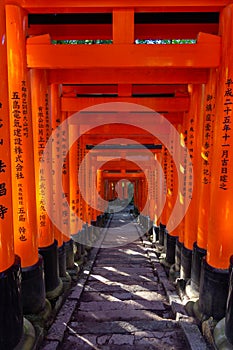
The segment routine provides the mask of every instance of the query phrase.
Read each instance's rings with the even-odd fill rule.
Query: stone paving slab
[[[179,341],[175,338],[176,334],[172,331],[166,332],[136,332],[129,334],[121,334],[117,333],[113,334],[104,334],[97,336],[92,335],[94,334],[84,334],[75,336],[70,334],[67,338],[67,343],[71,348],[65,347],[62,349],[72,349],[72,348],[85,350],[89,349],[102,350],[123,349],[127,350],[131,349],[138,350],[163,350],[167,349],[172,350],[182,350],[187,349],[182,333],[180,331],[179,337]]]
[[[130,281],[129,280],[129,285],[121,283],[113,282],[111,284],[107,285],[95,282],[91,282],[86,286],[85,290],[88,291],[93,291],[97,292],[100,291],[105,291],[110,293],[117,292],[128,291],[128,292],[147,291],[158,291],[159,289],[157,284],[153,283],[149,283],[145,282],[143,286],[134,284],[130,285]]]
[[[84,291],[82,295],[82,301],[102,301],[109,300],[107,301],[128,300],[137,300],[158,301],[163,301],[163,302],[167,301],[167,299],[164,292],[160,293],[153,291],[154,292],[148,291],[137,291],[133,293],[127,292],[115,292],[111,294],[99,292],[86,292]]]
[[[113,267],[115,266],[108,265],[106,265],[102,267],[97,267],[95,266],[93,270],[95,272],[93,273],[101,274],[107,272],[111,272],[117,274],[124,273],[129,275],[130,276],[131,274],[146,275],[148,274],[153,275],[154,273],[151,265],[149,265],[145,267],[140,267],[118,266],[120,265]]]
[[[160,320],[161,318],[159,315],[159,313],[157,309],[156,313],[148,310],[127,310],[127,312],[122,314],[122,310],[106,310],[104,311],[79,311],[78,316],[80,322],[92,322],[96,321],[103,322],[121,320],[129,321],[140,320]],[[169,314],[164,311],[161,311],[161,316],[168,316],[169,318]]]
[[[90,281],[98,281],[105,282],[107,283],[108,281],[113,282],[124,282],[129,280],[129,277],[131,282],[139,283],[142,282],[158,282],[158,278],[152,274],[147,274],[147,276],[144,275],[142,276],[135,274],[134,274],[127,276],[119,274],[115,275],[110,274],[106,273],[102,274],[103,275],[93,273],[93,274],[90,275],[89,280]]]
[[[127,322],[123,321],[101,322],[85,322],[87,323],[79,322],[71,322],[70,327],[73,333],[82,334],[103,334],[101,333],[110,334],[114,334],[116,333],[123,334],[142,331],[163,331],[176,330],[180,328],[175,320],[165,320],[161,319],[159,320],[143,320]]]
[[[103,301],[85,302],[81,302],[79,306],[79,310],[93,311],[114,310],[156,310],[162,311],[166,310],[164,304],[160,301],[151,301],[143,300],[139,301],[131,300],[126,300],[122,301]]]

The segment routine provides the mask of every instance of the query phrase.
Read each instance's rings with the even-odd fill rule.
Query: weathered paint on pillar
[[[233,149],[233,129],[232,124],[233,112],[233,48],[232,44],[233,32],[233,5],[231,4],[222,11],[220,21],[220,34],[222,37],[222,56],[221,65],[219,71],[216,98],[216,115],[214,131],[214,155],[211,174],[211,188],[210,213],[210,217],[207,248],[207,263],[214,268],[223,269],[228,269],[229,265],[229,259],[233,252],[233,241],[232,237],[233,227],[232,215],[233,207]]]
[[[7,60],[6,35],[6,31],[5,12],[3,2],[1,2],[0,7],[0,39],[1,37],[0,52],[1,61],[0,68],[0,145],[0,258],[0,272],[8,269],[14,262],[15,257],[14,254],[14,243],[13,220],[12,197],[11,167],[10,140],[10,128],[9,113],[8,90]]]
[[[21,257],[22,267],[33,266],[38,260],[38,247],[36,207],[35,183],[33,148],[32,120],[29,91],[30,93],[30,87],[28,73],[26,63],[26,38],[27,18],[24,11],[19,7],[12,5],[6,5],[7,31],[8,70],[10,120],[11,134],[12,170],[13,202],[14,235],[15,243],[15,253]]]
[[[32,112],[33,126],[34,148],[35,170],[36,194],[37,215],[38,235],[39,248],[47,247],[54,243],[54,235],[52,223],[47,213],[46,206],[52,206],[52,197],[45,195],[52,192],[52,183],[51,179],[52,169],[52,161],[50,157],[51,152],[43,153],[51,133],[51,125],[49,111],[49,100],[47,76],[47,72],[45,70],[33,69],[30,71],[32,94]],[[45,179],[49,179],[50,181],[45,181]]]

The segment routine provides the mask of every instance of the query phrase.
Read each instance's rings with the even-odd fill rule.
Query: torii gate
[[[60,0],[48,1],[17,0],[0,2],[0,28],[2,43],[0,47],[1,64],[0,101],[0,145],[1,149],[0,170],[1,181],[0,186],[0,290],[7,290],[6,296],[0,300],[2,311],[7,304],[7,319],[3,319],[0,328],[0,347],[12,349],[18,344],[23,332],[23,317],[20,299],[20,265],[22,269],[23,313],[36,313],[46,310],[45,292],[50,299],[62,292],[62,283],[57,270],[57,256],[59,249],[69,246],[72,240],[51,224],[43,205],[43,176],[40,172],[39,164],[41,153],[51,132],[51,127],[55,128],[72,113],[97,103],[113,102],[128,102],[147,106],[159,112],[164,112],[173,125],[183,124],[178,130],[191,155],[194,172],[194,186],[191,203],[184,219],[174,233],[168,231],[168,237],[173,236],[172,249],[181,250],[179,271],[184,280],[191,278],[191,293],[199,291],[199,309],[204,315],[219,320],[226,315],[225,331],[227,339],[233,344],[232,326],[233,322],[232,291],[232,275],[228,289],[228,270],[233,250],[231,211],[233,204],[231,179],[233,171],[232,145],[231,141],[232,131],[231,125],[233,96],[232,91],[232,53],[233,4],[227,0],[189,1],[154,0],[136,1],[111,0],[91,1]],[[67,214],[66,203],[72,193],[67,161],[63,168],[63,180],[65,196],[62,213],[56,213],[63,218],[64,231],[69,230],[71,222]],[[152,37],[156,39],[197,38],[196,44],[154,45],[134,45],[135,39],[147,39]],[[111,45],[53,45],[51,40],[82,39],[113,40]],[[59,25],[36,23],[36,17],[39,13],[44,19],[50,14],[64,15]],[[172,188],[172,161],[164,148],[160,161],[167,170],[167,180]],[[91,14],[101,19],[96,23],[67,23],[68,14],[86,18]],[[192,12],[203,18],[203,23],[174,23],[173,16],[190,18]],[[85,154],[85,144],[77,144],[69,155],[69,162],[78,153],[77,166]],[[68,136],[62,133],[62,140],[53,150],[54,157],[59,157]],[[152,16],[158,18],[163,12],[171,22],[150,23]],[[81,199],[83,219],[88,222],[88,210]],[[189,178],[185,191],[190,195],[192,178]],[[168,213],[161,217],[161,225],[167,225]],[[46,285],[43,280],[43,259],[45,264]],[[167,194],[167,208],[174,202]],[[28,281],[32,276],[34,282],[28,290]],[[53,169],[53,183],[56,184],[56,169]],[[105,96],[100,97],[92,96],[100,93]],[[229,289],[227,309],[225,303]],[[48,122],[51,114],[52,125]],[[101,134],[95,138],[99,142]],[[36,296],[30,299],[29,294]],[[38,255],[38,249],[43,258]]]

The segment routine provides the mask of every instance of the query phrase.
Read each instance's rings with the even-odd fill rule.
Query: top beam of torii
[[[37,0],[39,1],[31,0],[10,0],[5,2],[8,4],[17,4],[25,9],[30,13],[67,13],[90,12],[110,12],[114,9],[119,8],[131,8],[135,10],[135,12],[161,12],[161,10],[164,12],[218,12],[229,3],[229,0],[210,0],[206,1],[200,0],[189,0],[191,1],[183,0],[162,0],[164,1],[156,0],[102,0],[98,1],[94,0],[49,0]]]

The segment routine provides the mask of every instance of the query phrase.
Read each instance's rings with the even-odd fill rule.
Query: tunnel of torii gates
[[[195,312],[203,319],[213,317],[223,329],[227,340],[233,345],[233,295],[231,269],[233,262],[233,221],[231,216],[233,209],[233,131],[232,122],[233,86],[233,2],[226,0],[191,1],[177,0],[146,0],[142,1],[120,0],[57,0],[52,1],[38,0],[0,1],[1,64],[0,69],[0,304],[0,349],[12,349],[19,343],[24,331],[25,315],[40,314],[49,310],[50,301],[62,293],[66,269],[74,264],[72,231],[68,228],[75,227],[77,235],[103,223],[108,203],[128,200],[130,185],[140,224],[159,232],[159,243],[165,246],[166,261],[182,280],[187,281],[186,292],[199,297]],[[158,45],[135,44],[135,39],[196,39],[194,43]],[[176,203],[187,210],[179,224],[170,231],[168,224]],[[111,44],[91,45],[54,44],[54,40],[86,40],[112,40]],[[128,108],[124,124],[117,108],[123,104]],[[191,162],[178,157],[182,150],[188,150]],[[165,190],[165,198],[161,214],[157,211]],[[142,118],[135,118],[140,114],[135,105],[144,110]],[[175,129],[179,136],[179,142],[173,138]],[[48,213],[48,207],[54,212],[53,220]],[[87,110],[84,119],[77,113]],[[183,184],[178,181],[182,172]],[[60,180],[62,191],[57,190]],[[75,141],[73,133],[80,135]],[[165,178],[167,186],[161,185]]]

